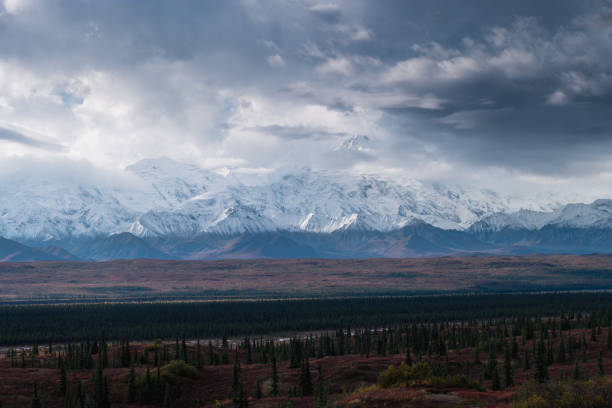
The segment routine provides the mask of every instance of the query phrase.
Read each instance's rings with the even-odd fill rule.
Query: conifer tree
[[[213,351],[212,343],[209,339],[208,346],[208,365],[213,365],[214,362]]]
[[[76,408],[83,408],[85,407],[85,403],[84,396],[82,388],[82,384],[79,380],[77,383],[76,399],[75,397],[76,403]]]
[[[539,340],[536,350],[534,365],[534,378],[536,382],[543,383],[548,380],[548,372],[544,347],[544,344]]]
[[[277,367],[276,357],[274,354],[272,357],[272,395],[274,396],[278,396],[279,392],[279,381]]]
[[[38,386],[36,382],[35,381],[32,397],[31,404],[31,408],[42,408],[42,403],[38,393]]]
[[[603,353],[601,350],[598,356],[598,371],[600,376],[601,376],[605,375],[603,363]]]
[[[136,400],[136,395],[137,397],[136,388],[136,382],[135,371],[133,367],[131,367],[129,372],[128,385],[128,402],[132,403],[137,401]]]
[[[239,393],[241,384],[240,377],[240,367],[239,362],[237,359],[234,361],[233,370],[233,376],[232,391],[236,396]]]
[[[412,365],[413,362],[411,354],[410,347],[407,347],[406,355],[405,360],[405,364],[409,366]]]
[[[579,380],[580,378],[580,374],[578,362],[576,359],[573,374],[573,379],[575,380]]]
[[[566,362],[566,358],[565,343],[563,337],[561,337],[560,340],[558,354],[558,362],[562,364]]]
[[[170,385],[167,383],[166,382],[164,394],[164,399],[163,404],[164,402],[164,408],[170,408],[171,406],[171,402]]]
[[[504,365],[504,387],[506,388],[511,386],[514,385],[514,382],[511,351],[507,349],[505,354]]]
[[[492,370],[491,377],[492,375],[492,389],[495,390],[499,390],[501,389],[500,382],[499,374],[497,364],[495,364]]]
[[[320,364],[317,368],[318,373],[315,391],[316,405],[317,408],[322,408],[327,406],[327,395],[322,374],[321,367]]]
[[[188,362],[189,358],[188,359],[188,355],[185,338],[183,335],[181,343],[181,360]]]
[[[201,347],[200,340],[198,337],[196,345],[196,366],[199,370],[200,369],[203,367],[203,359],[201,351]]]
[[[313,391],[311,376],[309,366],[309,362],[308,357],[304,358],[301,366],[300,381],[300,387],[301,395],[304,396],[312,395]]]
[[[255,398],[259,400],[260,399],[263,397],[261,386],[261,380],[257,380],[255,384]]]
[[[518,343],[516,339],[517,338],[513,336],[512,341],[512,359],[515,360],[519,360],[519,350]]]
[[[60,395],[65,396],[67,392],[67,374],[65,366],[62,362],[60,368]]]

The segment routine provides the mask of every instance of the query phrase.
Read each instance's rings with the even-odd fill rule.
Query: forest
[[[608,407],[612,398],[612,294],[603,292],[441,296],[390,298],[273,301],[3,306],[0,312],[0,403],[4,407],[30,406],[35,407],[99,408],[147,406],[156,407],[271,407],[380,406],[421,407],[506,406],[516,408],[559,406]]]

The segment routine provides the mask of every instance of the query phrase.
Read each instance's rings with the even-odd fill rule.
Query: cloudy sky
[[[391,176],[480,184],[499,189],[578,189],[603,194],[612,189],[612,97],[612,2],[599,0],[427,1],[306,0],[146,1],[0,0],[0,161],[24,169],[36,162],[65,167],[71,163],[89,163],[98,169],[118,169],[143,158],[166,156],[208,167],[256,174],[304,166],[356,173],[385,173]]]

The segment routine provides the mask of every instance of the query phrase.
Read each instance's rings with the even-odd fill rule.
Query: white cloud
[[[6,12],[10,14],[16,14],[24,10],[28,7],[29,7],[32,0],[3,0],[3,6]]]
[[[322,64],[316,67],[316,71],[320,74],[324,75],[331,74],[338,74],[348,76],[354,72],[354,68],[352,62],[348,59],[344,57],[339,57],[337,58],[330,58]]]
[[[568,100],[567,95],[563,92],[559,90],[557,90],[548,96],[547,101],[549,104],[556,105],[561,105],[566,104]]]
[[[271,55],[266,58],[267,63],[272,67],[276,68],[280,67],[284,67],[286,64],[284,60],[279,54],[274,54],[276,55]]]

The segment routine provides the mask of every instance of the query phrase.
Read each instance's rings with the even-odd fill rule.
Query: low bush
[[[160,373],[162,380],[168,383],[175,384],[179,377],[194,379],[198,378],[199,374],[198,370],[194,367],[181,360],[174,360],[169,363],[161,368]]]
[[[390,366],[379,374],[378,379],[378,385],[383,388],[414,386],[428,386],[438,388],[468,388],[481,389],[479,385],[468,380],[466,376],[462,375],[442,376],[434,375],[434,371],[431,365],[424,362],[408,365],[403,363],[398,366]]]
[[[608,377],[599,377],[594,379],[582,381],[567,380],[563,381],[553,381],[543,384],[530,383],[525,385],[515,396],[515,400],[510,405],[511,408],[546,408],[550,407],[563,408],[607,408],[612,407],[612,378]]]

